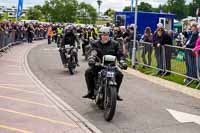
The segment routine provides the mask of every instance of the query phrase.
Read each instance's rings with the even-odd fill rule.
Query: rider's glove
[[[80,49],[82,48],[78,45],[77,48]]]
[[[127,70],[128,66],[126,62],[124,60],[120,60],[120,63],[119,61],[121,69]]]

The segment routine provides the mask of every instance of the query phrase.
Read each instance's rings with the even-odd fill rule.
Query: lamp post
[[[134,18],[135,21],[134,34],[133,46],[132,53],[132,67],[135,68],[136,60],[136,43],[137,39],[136,41],[137,31],[137,24],[138,10],[138,0],[136,0],[135,5],[135,20]]]
[[[100,14],[100,7],[102,3],[102,0],[97,0],[98,7],[99,11],[99,16]]]
[[[131,0],[131,13],[133,10],[133,4],[134,0]]]

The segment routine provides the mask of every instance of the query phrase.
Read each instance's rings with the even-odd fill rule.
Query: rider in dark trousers
[[[64,46],[68,44],[71,46],[75,46],[75,41],[77,42],[77,46],[79,50],[80,48],[80,44],[76,36],[73,32],[72,29],[73,27],[70,25],[68,25],[65,30],[65,34],[64,36],[60,47],[62,48],[66,47]],[[66,59],[67,61],[66,57],[65,52],[60,49],[61,50],[59,50],[62,62],[65,68],[66,68],[67,64],[65,63],[67,63]],[[77,66],[79,66],[78,59],[78,52],[76,55],[76,60]]]
[[[97,51],[97,55],[102,61],[103,56],[106,55],[111,55],[116,56],[121,66],[125,69],[127,69],[127,65],[124,60],[125,60],[122,50],[120,47],[119,43],[113,40],[110,40],[109,35],[110,30],[109,27],[102,27],[100,30],[100,40],[95,41],[91,46],[93,51],[94,50]],[[88,63],[90,67],[86,70],[85,74],[85,78],[88,90],[88,94],[82,97],[85,98],[91,98],[91,100],[94,96],[94,89],[95,85],[94,84],[94,80],[97,75],[97,73],[102,69],[98,67],[98,68],[94,65],[95,63],[95,59],[91,57],[89,57],[89,59]],[[119,92],[119,89],[123,79],[123,74],[118,69],[116,75],[117,88],[117,92]],[[118,94],[117,99],[117,100],[122,101],[123,99],[122,100]]]

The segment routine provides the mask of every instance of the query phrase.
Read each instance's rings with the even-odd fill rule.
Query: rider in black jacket
[[[102,60],[103,56],[106,55],[112,55],[117,57],[118,61],[119,61],[121,66],[125,69],[127,69],[127,65],[124,60],[125,59],[121,48],[120,47],[119,43],[113,40],[110,40],[109,35],[110,29],[107,27],[102,27],[100,30],[101,33],[100,40],[95,41],[92,45],[92,50],[94,50],[97,52],[97,56]],[[102,68],[99,68],[95,67],[95,60],[93,57],[89,57],[89,59],[88,63],[90,67],[86,70],[85,75],[86,82],[88,90],[88,94],[82,97],[85,98],[93,98],[94,94],[94,78],[101,69]],[[117,92],[119,92],[119,90],[121,83],[123,79],[123,73],[118,70],[117,74],[116,75],[117,88]],[[120,101],[122,101],[118,94],[117,99]]]
[[[76,36],[73,32],[73,30],[72,32],[73,27],[69,25],[65,28],[65,34],[61,44],[61,48],[62,48],[66,47],[64,46],[68,44],[71,46],[75,46],[75,40],[77,43],[77,48],[80,49],[80,45],[79,41]],[[65,54],[65,52],[61,49],[59,50],[62,62],[64,66],[65,68],[66,66],[66,62],[67,64],[66,59],[67,61]],[[78,61],[78,53],[76,56],[76,60],[77,66],[79,66]]]

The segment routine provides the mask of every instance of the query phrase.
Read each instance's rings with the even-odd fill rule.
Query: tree
[[[138,4],[138,11],[152,12],[153,11],[152,7],[153,6],[148,3],[142,2],[141,2],[139,6]],[[125,6],[123,10],[124,11],[131,11],[131,6]],[[133,8],[133,12],[135,9],[136,8]]]
[[[125,6],[123,10],[124,11],[131,11],[131,6]]]
[[[55,22],[75,22],[76,18],[77,9],[78,5],[78,2],[75,0],[48,0],[50,1],[45,1],[45,3],[43,7],[42,6],[42,11],[43,13],[46,17],[47,20],[50,15],[52,21]]]
[[[160,12],[169,13],[170,11],[169,6],[166,4],[162,5],[161,4],[158,8],[158,12]]]
[[[41,11],[34,7],[33,7],[29,9],[27,13],[27,18],[30,20],[40,20],[42,18],[42,14]]]
[[[141,2],[139,6],[138,5],[138,9],[139,11],[152,12],[152,7],[149,3]]]
[[[187,14],[186,10],[186,6],[185,2],[186,4],[185,0],[169,0],[167,1],[169,12],[174,13],[176,15],[176,19],[180,20],[181,19],[185,17],[186,17],[186,12]]]
[[[196,16],[196,9],[199,8],[200,8],[200,0],[193,0],[193,2],[188,5],[188,15],[191,16]]]
[[[89,4],[84,3],[86,2],[81,2],[79,6],[79,18],[81,18],[80,21],[84,23],[90,23],[95,24],[97,17],[97,13],[95,8]],[[89,22],[86,22],[87,21]]]
[[[115,10],[114,10],[110,8],[106,11],[105,11],[104,15],[106,15],[112,18],[114,18]]]

